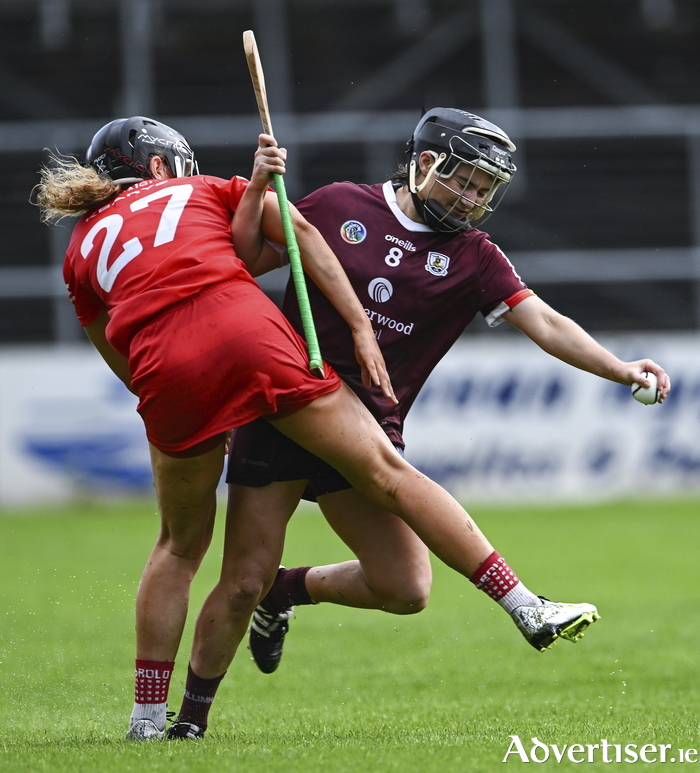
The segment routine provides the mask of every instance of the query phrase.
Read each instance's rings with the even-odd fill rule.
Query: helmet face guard
[[[122,183],[132,183],[152,177],[148,169],[149,160],[154,154],[165,158],[171,171],[175,177],[188,177],[199,173],[193,151],[183,136],[163,123],[141,116],[136,116],[131,118],[115,120],[104,126],[95,134],[86,154],[86,161],[100,174]]]
[[[511,158],[515,146],[500,128],[473,114],[453,109],[437,108],[427,113],[416,128],[407,150],[410,156],[409,173],[409,188],[416,209],[426,224],[441,232],[457,233],[469,230],[477,219],[484,222],[497,208],[516,170]],[[491,179],[491,184],[482,201],[478,203],[473,196],[466,195],[477,169],[486,172]],[[421,183],[416,182],[420,155],[427,150],[436,160]],[[448,209],[431,196],[436,186],[443,186],[455,199]],[[457,186],[447,184],[461,164],[467,165],[472,169],[466,182]],[[455,212],[461,200],[467,200],[473,205],[466,217]],[[417,195],[425,190],[425,197]]]

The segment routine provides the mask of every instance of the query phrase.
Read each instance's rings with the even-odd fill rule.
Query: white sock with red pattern
[[[542,600],[526,588],[498,552],[494,551],[477,569],[471,579],[475,586],[495,600],[509,613],[520,606],[529,605],[537,606],[542,604]]]
[[[170,680],[174,666],[174,662],[165,662],[136,659],[135,664],[135,701],[131,717],[131,724],[140,719],[149,719],[161,730],[165,729],[167,700]]]

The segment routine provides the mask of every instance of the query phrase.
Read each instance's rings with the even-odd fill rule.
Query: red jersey
[[[474,230],[459,234],[444,234],[409,219],[398,207],[393,184],[361,185],[345,182],[323,187],[296,204],[299,210],[321,233],[341,262],[372,324],[400,405],[392,406],[376,387],[367,390],[362,384],[349,329],[324,295],[309,281],[309,290],[322,353],[373,413],[393,442],[400,444],[404,419],[429,374],[477,314],[482,312],[491,326],[500,323],[502,314],[531,294],[501,250],[482,231]],[[293,290],[288,286],[283,309],[297,330],[301,330],[298,307]]]
[[[105,205],[86,214],[77,224],[73,232],[64,263],[64,277],[81,325],[90,324],[105,307],[111,314],[106,337],[115,350],[128,357],[130,340],[145,321],[164,309],[199,292],[203,288],[233,279],[254,283],[244,264],[236,256],[231,239],[231,220],[247,184],[245,179],[237,177],[227,180],[208,175],[164,180],[146,180],[127,189]]]

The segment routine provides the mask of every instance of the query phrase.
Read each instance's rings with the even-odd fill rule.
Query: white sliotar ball
[[[659,394],[656,374],[650,372],[644,372],[644,376],[650,381],[650,386],[646,388],[636,383],[631,386],[633,397],[642,404],[651,405],[657,402]]]

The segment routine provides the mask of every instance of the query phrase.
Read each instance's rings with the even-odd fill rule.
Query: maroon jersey
[[[389,404],[378,387],[364,388],[349,328],[323,294],[309,280],[309,292],[322,353],[372,412],[393,442],[402,444],[401,433],[405,417],[429,374],[479,311],[492,327],[502,321],[501,315],[531,294],[501,250],[489,240],[486,233],[476,230],[458,234],[439,233],[406,217],[398,206],[391,182],[368,186],[344,182],[324,187],[306,197],[296,206],[309,222],[316,226],[339,259],[371,321],[400,405]],[[290,282],[284,302],[284,311],[298,331],[302,330],[295,294]]]

